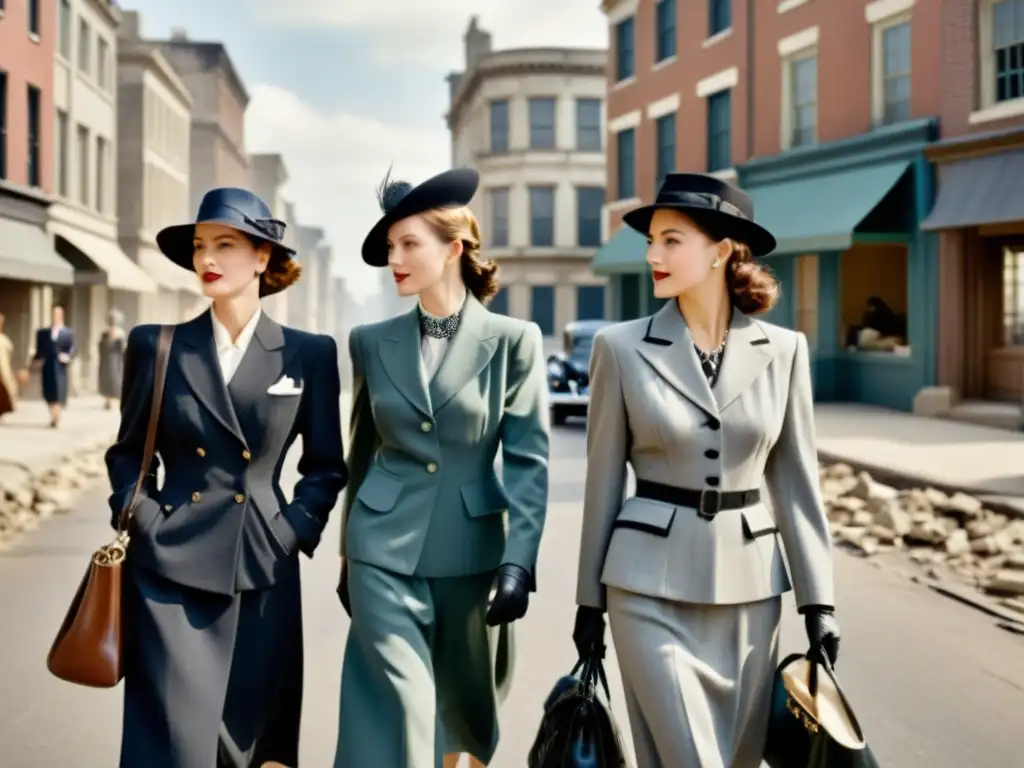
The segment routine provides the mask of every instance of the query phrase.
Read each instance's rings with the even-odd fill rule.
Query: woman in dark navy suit
[[[63,408],[66,404],[68,390],[67,367],[77,351],[74,336],[71,330],[64,325],[64,307],[55,304],[51,310],[52,318],[51,326],[37,330],[33,364],[41,370],[42,395],[50,410],[51,420],[50,426],[54,428],[58,427]]]
[[[283,327],[260,310],[260,298],[291,285],[301,272],[292,251],[281,244],[284,228],[259,198],[242,189],[215,189],[204,197],[195,223],[167,228],[156,237],[163,254],[180,266],[197,272],[212,309],[175,328],[157,436],[157,457],[132,522],[126,607],[129,613],[121,768],[246,768],[270,761],[297,766],[302,670],[301,612],[298,552],[311,556],[346,480],[340,424],[337,351],[334,339]],[[106,459],[113,492],[110,502],[115,519],[133,488],[140,466],[152,396],[159,327],[136,326],[127,339],[120,432]],[[298,435],[302,435],[301,478],[289,503],[278,484],[284,457]],[[161,462],[166,476],[158,489],[155,475]]]

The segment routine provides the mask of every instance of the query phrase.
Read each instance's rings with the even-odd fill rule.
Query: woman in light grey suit
[[[457,168],[416,186],[385,180],[379,195],[384,214],[362,245],[366,263],[391,269],[400,295],[418,295],[420,304],[410,312],[376,324],[357,327],[350,334],[353,383],[349,485],[344,505],[342,574],[337,592],[352,621],[345,652],[335,768],[431,768],[455,765],[461,753],[469,753],[475,766],[490,762],[497,744],[498,680],[507,681],[510,664],[510,623],[525,615],[546,511],[548,478],[548,404],[541,334],[537,325],[488,312],[484,304],[496,291],[496,266],[479,258],[480,231],[467,205],[478,187],[477,173]],[[497,478],[494,463],[500,443],[504,482]]]
[[[656,315],[610,327],[596,335],[592,360],[587,472],[574,639],[581,655],[603,654],[604,612],[608,614],[620,666],[639,768],[757,768],[761,765],[776,658],[782,594],[791,589],[779,543],[784,544],[798,606],[805,617],[812,654],[837,655],[839,631],[833,615],[833,570],[829,530],[819,495],[810,371],[805,336],[750,317],[771,308],[779,294],[776,280],[753,259],[775,249],[774,237],[754,222],[750,197],[732,185],[702,174],[669,174],[654,204],[628,213],[624,222],[647,236],[656,297],[670,299]],[[623,503],[627,462],[636,472],[636,494]],[[773,499],[773,512],[760,499],[761,480],[766,480]]]

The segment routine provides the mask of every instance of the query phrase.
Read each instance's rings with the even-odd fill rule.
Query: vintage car
[[[586,416],[589,403],[589,366],[594,336],[597,331],[612,323],[602,320],[585,320],[569,323],[563,331],[564,353],[551,354],[547,360],[547,372],[552,422],[557,425],[563,424],[568,416]]]

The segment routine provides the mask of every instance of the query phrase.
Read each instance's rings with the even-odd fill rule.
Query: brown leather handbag
[[[116,686],[123,678],[123,632],[122,595],[123,567],[128,553],[130,521],[140,500],[141,489],[150,470],[155,452],[156,438],[171,343],[174,331],[173,326],[162,326],[160,333],[156,358],[153,396],[139,476],[130,499],[120,513],[114,541],[95,552],[47,657],[48,670],[55,676],[66,681],[90,687],[107,688]]]

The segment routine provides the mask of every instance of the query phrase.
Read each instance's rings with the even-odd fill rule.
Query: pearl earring
[[[712,263],[711,268],[715,269],[719,268],[721,266],[721,262],[718,258]]]

